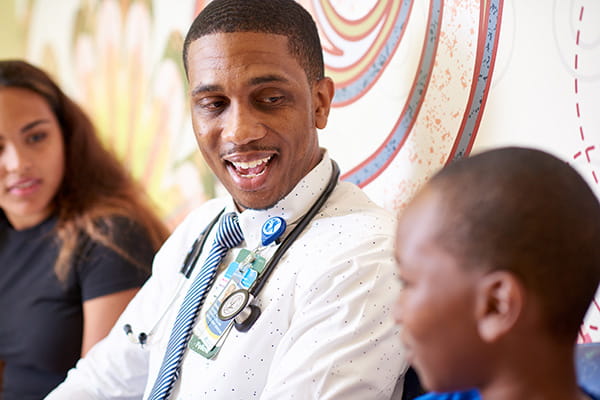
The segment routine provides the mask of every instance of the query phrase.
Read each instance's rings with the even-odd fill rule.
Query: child
[[[578,329],[600,281],[600,205],[585,181],[567,164],[542,151],[519,148],[505,148],[490,151],[456,162],[435,175],[401,215],[397,231],[396,254],[400,278],[404,285],[397,302],[395,318],[402,325],[403,339],[424,387],[435,392],[463,392],[426,394],[420,399],[549,400],[600,399],[578,387],[574,364],[574,347]]]

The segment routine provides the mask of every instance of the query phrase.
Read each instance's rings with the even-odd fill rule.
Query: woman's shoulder
[[[149,235],[141,225],[134,220],[121,216],[112,216],[101,219],[97,223],[99,229],[110,238],[111,242],[106,243],[101,239],[91,237],[87,234],[80,238],[80,246],[75,255],[73,274],[81,290],[83,300],[88,300],[104,295],[132,288],[140,287],[150,275],[152,261],[155,253]]]
[[[141,223],[125,215],[112,214],[97,218],[94,222],[100,230],[107,234],[137,234],[144,233],[145,230]]]
[[[78,246],[77,257],[75,257],[76,265],[86,264],[91,260],[97,261],[111,258],[115,262],[130,264],[136,264],[140,263],[144,265],[144,269],[148,269],[155,252],[152,243],[150,234],[142,224],[129,217],[120,215],[109,215],[94,220],[97,231],[92,233],[83,231],[78,239]]]

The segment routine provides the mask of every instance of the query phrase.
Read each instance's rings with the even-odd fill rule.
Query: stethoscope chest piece
[[[227,296],[218,309],[218,316],[220,320],[227,321],[233,319],[235,328],[240,332],[246,332],[252,327],[261,314],[261,310],[257,305],[249,304],[251,301],[251,294],[245,289],[238,289]]]
[[[238,289],[227,296],[223,301],[218,310],[218,318],[224,321],[227,321],[235,317],[242,312],[248,303],[250,298],[249,292],[245,289]]]
[[[253,304],[249,304],[248,307],[244,308],[238,315],[234,320],[234,325],[236,329],[240,332],[247,332],[254,324],[258,319],[261,314],[261,310],[258,306]]]

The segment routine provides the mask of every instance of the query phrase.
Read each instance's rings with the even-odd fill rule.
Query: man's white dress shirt
[[[184,400],[199,399],[344,399],[389,399],[399,376],[405,369],[403,353],[391,313],[399,285],[394,276],[393,248],[395,224],[393,216],[371,202],[359,188],[347,182],[339,182],[331,196],[310,224],[284,255],[255,301],[263,312],[252,328],[244,333],[232,328],[215,359],[208,359],[187,347],[182,364],[182,369],[171,398]],[[192,280],[199,271],[212,242],[215,228],[210,234],[190,279],[186,279],[179,272],[184,259],[198,235],[221,210],[235,211],[233,201],[229,198],[211,200],[189,215],[165,243],[155,257],[152,276],[128,306],[107,338],[96,345],[69,373],[66,381],[48,396],[46,400],[127,399],[146,399],[160,367],[175,317]],[[267,210],[246,210],[238,215],[245,238],[239,248],[255,249],[260,243],[262,224],[271,216],[282,216],[288,224],[287,234],[323,192],[332,174],[331,162],[326,152],[322,161],[278,204]],[[136,336],[140,332],[151,333],[145,346],[130,342],[123,329],[124,324],[130,324]],[[236,255],[236,251],[230,251],[220,269],[220,274]],[[210,290],[199,320],[216,295]]]

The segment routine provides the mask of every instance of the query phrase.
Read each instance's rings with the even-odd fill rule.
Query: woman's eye
[[[27,144],[28,143],[32,143],[32,144],[40,142],[44,140],[47,136],[47,134],[42,132],[38,133],[36,133],[28,135],[26,139]]]

